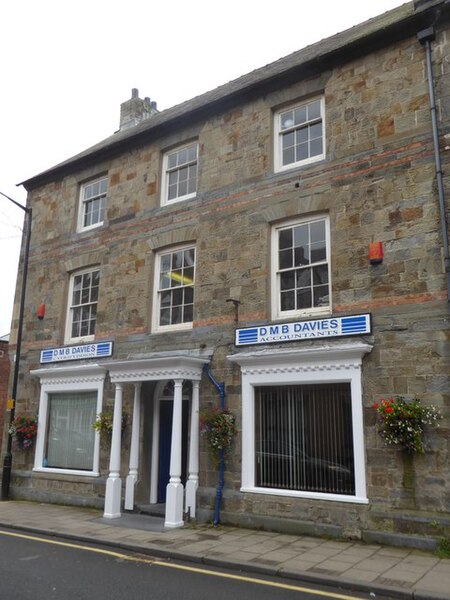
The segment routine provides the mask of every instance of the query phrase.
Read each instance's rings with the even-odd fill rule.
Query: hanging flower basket
[[[112,437],[113,421],[113,413],[109,411],[105,411],[98,414],[95,422],[92,423],[92,427],[95,431],[99,432],[102,440],[109,443]],[[126,413],[122,413],[122,419],[121,428],[122,434],[125,429],[128,423],[128,416]]]
[[[34,445],[37,434],[37,423],[36,418],[20,415],[15,417],[15,418],[9,427],[9,434],[14,438],[15,446],[21,450],[30,450]]]
[[[200,411],[200,431],[206,440],[208,448],[213,459],[216,460],[218,452],[222,449],[225,453],[230,449],[234,436],[237,434],[236,421],[234,414],[228,408],[224,409],[213,407],[205,411]]]
[[[425,426],[439,426],[438,422],[442,417],[437,408],[433,406],[424,406],[419,398],[409,399],[402,396],[396,396],[395,398],[383,399],[379,402],[373,403],[372,408],[377,412],[377,417],[378,431],[384,440],[386,444],[399,446],[409,454],[424,452],[423,435]]]

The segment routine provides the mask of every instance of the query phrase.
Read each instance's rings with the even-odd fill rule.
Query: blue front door
[[[160,402],[160,420],[159,443],[159,461],[158,470],[159,474],[158,481],[158,503],[166,503],[166,488],[170,478],[170,464],[171,444],[172,430],[173,400],[165,400]],[[186,476],[188,420],[189,401],[183,401],[182,425],[182,468],[181,480],[184,486],[186,481]]]

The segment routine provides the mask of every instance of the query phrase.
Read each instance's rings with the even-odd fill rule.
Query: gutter
[[[438,196],[438,202],[442,243],[447,292],[447,304],[450,311],[450,265],[449,244],[448,227],[446,218],[445,197],[439,140],[439,135],[436,104],[434,88],[434,82],[432,64],[432,51],[431,42],[435,40],[435,30],[433,25],[418,32],[417,37],[418,41],[424,46],[426,62],[429,99],[432,127],[432,133],[434,153],[435,168]],[[438,11],[435,21],[440,16]],[[446,0],[445,4],[448,5],[450,0]]]
[[[215,505],[213,524],[214,528],[218,526],[220,522],[220,506],[224,484],[224,449],[219,449],[219,478],[216,490]],[[221,410],[225,409],[225,385],[223,382],[219,383],[215,380],[210,371],[208,364],[204,364],[203,370],[211,382],[219,393],[219,401]]]

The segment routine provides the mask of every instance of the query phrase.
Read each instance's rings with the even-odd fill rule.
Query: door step
[[[165,518],[165,512],[166,506],[164,502],[159,504],[142,504],[136,505],[134,512],[138,514],[153,516],[158,517]]]

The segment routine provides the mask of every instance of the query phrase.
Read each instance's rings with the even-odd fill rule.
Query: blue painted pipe
[[[215,528],[220,522],[220,506],[224,484],[224,451],[222,448],[219,452],[219,480],[216,488],[215,507],[213,525]],[[211,374],[208,364],[205,364],[203,368],[204,372],[217,390],[219,394],[220,405],[220,409],[224,411],[225,405],[225,386],[224,382],[218,383]]]

